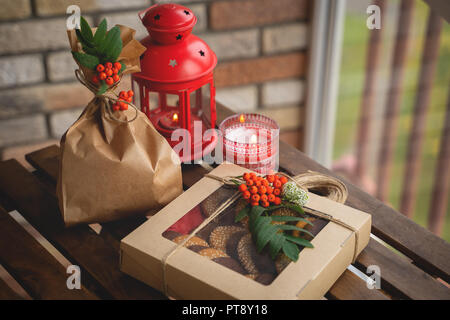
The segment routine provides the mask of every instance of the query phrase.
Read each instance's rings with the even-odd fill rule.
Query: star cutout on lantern
[[[170,59],[169,65],[172,67],[175,67],[177,65],[177,61],[174,59]]]
[[[200,50],[199,53],[201,56],[205,56],[205,52],[202,50]]]
[[[158,14],[157,13],[154,17],[155,20],[160,20],[160,15]]]
[[[176,37],[177,40],[181,40],[182,39],[182,35],[180,34],[179,33]]]
[[[184,10],[184,12],[186,15],[190,15],[190,12],[186,10]]]

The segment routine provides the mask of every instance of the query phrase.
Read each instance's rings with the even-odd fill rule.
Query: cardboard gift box
[[[252,242],[244,221],[235,222],[234,218],[242,200],[235,189],[225,186],[221,182],[209,177],[204,177],[121,241],[121,257],[120,266],[122,271],[176,299],[321,299],[352,261],[368,244],[371,226],[371,215],[311,193],[304,212],[319,212],[332,216],[335,221],[330,221],[310,215],[308,220],[314,221],[314,225],[310,230],[313,236],[310,240],[315,248],[303,248],[296,262],[284,262],[280,254],[275,262],[269,258],[267,253],[257,253]],[[210,173],[216,176],[221,177],[241,175],[248,170],[232,164],[222,164]],[[182,243],[193,231],[207,222],[186,244]],[[210,221],[203,221],[214,211],[221,210],[219,215]]]

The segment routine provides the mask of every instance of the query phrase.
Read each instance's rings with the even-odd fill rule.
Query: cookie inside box
[[[284,270],[291,260],[281,252],[274,261],[270,256],[267,247],[258,253],[248,226],[248,217],[236,223],[234,218],[248,203],[240,197],[230,205],[217,217],[195,234],[184,246],[204,257],[231,269],[264,285],[268,285]],[[210,195],[165,231],[162,235],[166,238],[179,244],[208,217],[212,214],[226,201],[236,193],[235,189],[223,186]],[[311,240],[326,226],[329,221],[311,216],[306,213],[305,218],[310,221],[312,225],[305,223],[301,227],[309,231],[312,235],[303,234],[298,231],[283,231],[290,233],[297,232],[296,236]],[[298,212],[289,209],[283,208],[275,211],[271,214],[299,216]],[[282,223],[297,224],[294,222],[276,222]]]

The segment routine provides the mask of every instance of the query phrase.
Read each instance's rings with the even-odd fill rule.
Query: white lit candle
[[[219,128],[223,136],[224,152],[226,156],[225,160],[230,161],[261,173],[268,173],[275,169],[278,156],[278,148],[279,128],[275,121],[267,117],[256,114],[242,114],[232,116],[226,119],[220,124]]]

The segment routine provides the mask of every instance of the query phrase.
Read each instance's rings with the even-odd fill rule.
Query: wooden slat
[[[330,175],[338,178],[345,183],[349,191],[349,195],[346,204],[350,206],[368,213],[372,214],[372,233],[410,258],[419,266],[431,274],[437,276],[450,283],[450,244],[383,203],[337,175],[306,156],[305,154],[286,145],[280,141],[280,163],[283,169],[291,175],[296,175],[311,170]]]
[[[395,42],[394,53],[391,65],[391,73],[387,98],[384,114],[384,125],[382,131],[382,135],[378,157],[377,190],[377,196],[380,200],[385,201],[389,190],[389,183],[394,149],[397,133],[397,120],[401,103],[401,94],[403,85],[404,67],[406,59],[411,22],[414,4],[414,0],[402,0],[400,5],[397,32]]]
[[[23,298],[21,297],[14,291],[8,286],[4,280],[0,278],[0,300],[23,300]]]
[[[113,222],[101,225],[105,228],[106,227],[113,237],[110,241],[114,247],[117,247],[119,240],[127,235],[144,222],[143,218],[138,218],[134,219],[130,219],[122,224],[122,221]],[[30,159],[35,167],[44,170],[50,170],[46,173],[56,181],[57,175],[57,170],[54,170],[55,166],[50,163],[50,157],[55,155],[55,149],[49,150],[46,148],[27,155],[27,159]],[[203,168],[199,166],[189,165],[183,165],[183,185],[187,188],[191,186],[203,177],[203,176],[207,171]],[[373,293],[377,290],[371,290],[368,294],[369,289],[365,285],[364,281],[357,277],[344,277],[345,281],[352,283],[353,291],[352,299],[361,299],[361,297],[375,295],[372,298],[378,297],[378,293]],[[335,299],[340,299],[339,291],[334,294]],[[346,299],[350,298],[349,293],[348,293],[341,299]],[[40,158],[45,160],[42,163],[42,167]],[[350,271],[346,270],[345,273],[351,273]],[[57,161],[55,156],[53,161]],[[223,117],[226,114],[222,114]]]
[[[428,18],[427,28],[423,50],[420,73],[418,78],[417,93],[414,107],[413,120],[408,141],[408,147],[406,159],[406,164],[403,179],[403,188],[400,205],[400,212],[412,218],[414,212],[421,165],[422,148],[425,132],[426,118],[430,103],[430,98],[438,57],[440,38],[442,26],[442,20],[436,12],[431,11]]]
[[[371,238],[369,244],[357,259],[356,266],[363,271],[367,270],[367,267],[374,265],[379,266],[381,273],[381,289],[392,294],[397,293],[399,297],[417,300],[427,299],[450,300],[450,289],[420,269],[405,258],[400,256]]]
[[[431,201],[428,219],[428,228],[437,235],[441,234],[445,219],[446,210],[448,203],[448,193],[450,186],[450,107],[450,91],[449,89],[447,104],[446,113],[443,127],[439,154],[435,171],[435,175]]]
[[[15,160],[0,162],[0,191],[11,199],[23,216],[60,251],[71,261],[81,267],[83,271],[88,273],[109,293],[112,298],[123,299],[163,299],[163,295],[119,271],[119,253],[102,238],[87,226],[82,226],[64,229],[56,199],[44,190],[38,180]]]
[[[367,173],[368,160],[369,154],[368,150],[370,145],[369,140],[372,126],[373,114],[377,93],[376,81],[378,73],[378,67],[381,54],[382,44],[382,33],[384,29],[375,29],[370,31],[370,35],[367,46],[366,67],[364,88],[360,108],[360,114],[358,124],[358,133],[356,137],[357,140],[355,153],[357,161],[356,166],[356,176],[360,179],[364,177]],[[377,0],[374,4],[380,6],[380,12],[384,12],[386,1],[384,0]]]
[[[110,232],[113,237],[119,241],[125,237],[137,228],[142,224],[147,221],[147,217],[137,217],[105,223],[102,224],[102,232],[106,231]]]
[[[353,273],[347,270],[338,280],[333,286],[327,294],[326,298],[330,299],[349,300],[359,299],[360,300],[388,300],[389,298],[379,291],[375,289],[368,289],[365,282],[360,279]]]
[[[59,161],[60,153],[60,148],[56,145],[53,145],[46,147],[35,152],[25,155],[26,160],[35,168],[38,169],[44,173],[49,175],[50,178],[56,182],[58,174]]]
[[[39,299],[96,299],[96,296],[90,292],[82,285],[81,289],[77,290],[69,290],[66,285],[66,281],[69,276],[66,272],[65,268],[43,247],[29,234],[2,208],[0,208],[0,259],[4,267],[27,292],[32,298]]]

